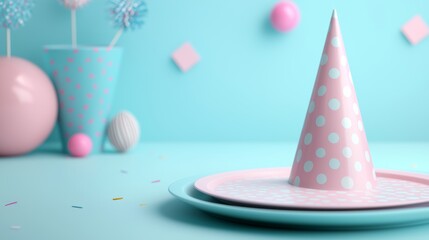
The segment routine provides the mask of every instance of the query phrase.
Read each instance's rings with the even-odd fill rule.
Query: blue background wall
[[[429,70],[429,38],[413,48],[400,33],[400,27],[414,15],[419,13],[429,23],[429,1],[371,0],[348,1],[340,0],[326,0],[322,1],[296,0],[302,15],[302,21],[298,28],[289,34],[279,34],[272,30],[268,21],[270,10],[276,1],[266,0],[202,1],[198,0],[148,0],[149,13],[146,24],[141,30],[127,33],[118,43],[125,48],[125,57],[112,111],[127,109],[138,117],[142,128],[142,141],[173,141],[233,141],[298,140],[316,73],[332,9],[337,9],[368,137],[371,141],[416,141],[429,140],[429,111],[428,104]],[[43,45],[69,43],[69,12],[53,0],[38,0],[32,19],[26,26],[13,32],[13,54],[33,61],[41,65],[41,50]],[[106,0],[93,0],[89,5],[78,12],[79,43],[90,45],[108,44],[115,32],[107,18]],[[181,73],[170,58],[171,53],[185,41],[189,41],[201,55],[202,61],[193,69],[185,74]],[[54,132],[49,140],[59,140],[58,132]]]

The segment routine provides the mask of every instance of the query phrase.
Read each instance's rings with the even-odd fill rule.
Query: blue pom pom
[[[113,16],[113,20],[116,27],[121,28],[125,30],[131,29],[133,30],[138,28],[142,26],[144,22],[143,20],[147,12],[147,8],[145,2],[141,0],[111,0],[111,13]]]
[[[23,26],[26,21],[31,17],[31,10],[34,6],[34,0],[0,0],[0,27],[5,28],[11,29],[15,29],[21,26]]]

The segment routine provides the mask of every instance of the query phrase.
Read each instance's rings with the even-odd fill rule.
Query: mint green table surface
[[[0,158],[0,240],[29,239],[104,239],[217,239],[319,239],[427,239],[429,235],[429,225],[383,230],[336,232],[304,231],[264,228],[234,223],[215,218],[191,207],[173,198],[168,192],[168,186],[175,180],[189,176],[252,168],[289,166],[292,162],[296,144],[280,143],[143,143],[132,152],[127,154],[108,153],[89,157],[85,159],[74,159],[60,154],[59,146],[48,146],[38,152],[18,158]],[[371,143],[371,149],[376,168],[394,169],[429,173],[429,143]],[[3,206],[13,201],[18,201],[16,205]],[[123,197],[123,200],[113,201],[114,197]],[[11,229],[11,226],[20,226],[20,229]],[[71,206],[82,206],[81,210]],[[155,179],[161,182],[152,183]]]

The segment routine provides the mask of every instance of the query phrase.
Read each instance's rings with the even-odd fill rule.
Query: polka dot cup
[[[369,191],[374,189],[376,182],[376,178],[364,128],[350,71],[336,12],[334,11],[322,56],[312,96],[296,153],[289,183],[298,187],[316,189],[346,191],[352,190]]]
[[[93,145],[92,153],[98,153],[102,151],[106,133],[106,123],[109,115],[110,107],[120,66],[122,55],[122,49],[118,48],[94,47],[79,47],[75,50],[69,46],[47,46],[44,48],[45,68],[50,76],[55,86],[59,101],[59,124],[61,132],[64,152],[68,152],[67,147],[67,143],[70,137],[77,133],[83,133],[91,138]]]

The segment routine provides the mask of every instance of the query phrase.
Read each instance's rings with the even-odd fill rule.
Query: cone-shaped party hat
[[[375,184],[376,178],[357,100],[347,59],[336,11],[334,10],[332,16],[316,80],[295,157],[292,170],[289,179],[289,183],[299,187],[330,190],[358,190],[371,189]]]

